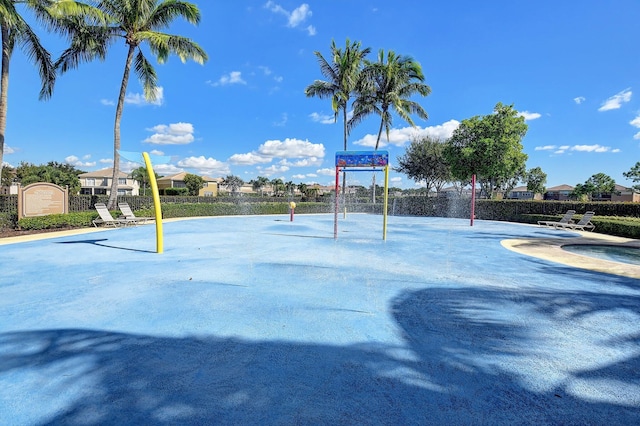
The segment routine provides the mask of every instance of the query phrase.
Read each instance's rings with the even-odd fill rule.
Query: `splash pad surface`
[[[165,253],[155,254],[153,225],[0,246],[0,413],[5,424],[81,423],[90,424],[174,423],[189,424],[385,424],[482,423],[489,424],[640,423],[640,281],[634,279],[588,271],[530,257],[502,248],[501,239],[571,236],[575,234],[516,224],[481,221],[429,218],[389,217],[387,242],[380,240],[381,215],[348,215],[340,224],[340,239],[333,240],[333,216],[329,215],[296,215],[294,223],[284,216],[205,218],[165,223]]]

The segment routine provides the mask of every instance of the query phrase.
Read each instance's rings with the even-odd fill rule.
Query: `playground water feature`
[[[639,353],[640,285],[637,280],[576,269],[507,251],[499,244],[502,239],[574,236],[567,232],[513,224],[460,219],[389,217],[388,241],[381,241],[382,216],[350,214],[340,220],[339,239],[333,239],[333,215],[297,215],[292,223],[287,216],[203,218],[165,223],[165,253],[155,254],[153,228],[145,226],[0,246],[0,415],[6,424],[78,423],[101,424],[149,422],[246,424],[321,423],[341,424],[518,423],[639,423],[640,417]]]

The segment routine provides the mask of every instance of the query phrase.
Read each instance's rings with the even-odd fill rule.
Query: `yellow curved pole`
[[[149,156],[147,152],[142,153],[144,159],[152,191],[155,212],[156,234],[156,241],[157,253],[163,253],[163,230],[161,206],[160,202],[159,193],[155,176]]]

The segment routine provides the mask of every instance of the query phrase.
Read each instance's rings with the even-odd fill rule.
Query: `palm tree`
[[[364,118],[373,113],[379,115],[381,119],[375,149],[378,149],[383,128],[386,130],[387,141],[392,123],[391,107],[403,119],[412,126],[415,126],[410,114],[415,114],[424,119],[428,119],[428,115],[421,105],[409,99],[414,95],[428,96],[431,91],[430,87],[424,83],[425,78],[420,64],[408,56],[399,56],[392,51],[388,51],[385,59],[385,50],[380,50],[377,62],[366,62],[358,86],[358,93],[354,105],[354,113],[348,124],[349,130],[361,122]]]
[[[333,40],[331,44],[331,62],[327,61],[319,51],[314,52],[318,59],[321,72],[328,80],[316,80],[304,90],[307,97],[331,98],[334,121],[337,121],[338,114],[342,110],[343,120],[343,128],[344,148],[346,152],[349,131],[348,124],[348,103],[357,86],[363,60],[371,52],[370,48],[361,48],[361,42],[352,42],[347,38],[344,50],[338,48]],[[343,181],[342,190],[344,195],[346,183],[346,173],[343,173]]]
[[[71,16],[67,18],[66,24],[72,34],[71,47],[63,52],[55,65],[63,73],[78,66],[80,62],[96,59],[104,60],[109,46],[119,40],[124,40],[128,48],[120,90],[116,108],[114,128],[114,159],[113,176],[108,206],[114,208],[117,197],[117,186],[119,169],[120,127],[126,92],[132,64],[136,74],[142,83],[145,97],[149,101],[156,101],[158,90],[158,81],[155,69],[144,55],[141,46],[145,42],[160,64],[166,62],[170,54],[176,54],[184,63],[188,58],[202,64],[208,59],[205,51],[193,41],[182,36],[167,34],[161,31],[167,27],[178,17],[184,18],[187,22],[197,25],[200,20],[200,13],[197,5],[179,0],[102,0],[97,2],[97,7],[103,14],[104,24],[92,16]]]
[[[427,96],[431,93],[430,87],[424,83],[425,78],[420,64],[408,56],[399,56],[392,51],[388,51],[385,59],[385,51],[380,49],[377,62],[366,62],[358,86],[358,93],[354,105],[354,113],[348,124],[349,131],[366,117],[373,113],[380,116],[380,125],[374,150],[378,149],[383,128],[386,130],[387,142],[389,138],[389,133],[393,121],[390,107],[403,119],[412,126],[416,126],[411,117],[412,112],[427,120],[428,115],[421,105],[409,98],[416,94]],[[373,174],[372,183],[372,199],[375,204],[375,174]]]
[[[281,188],[285,185],[282,179],[278,178],[275,178],[270,181],[274,194],[274,196],[279,196]]]
[[[260,191],[262,197],[263,194],[264,196],[263,190],[264,186],[265,186],[269,183],[269,179],[265,177],[261,176],[258,176],[255,180],[249,181],[252,185],[252,189],[257,192],[258,191]]]
[[[41,44],[38,37],[16,8],[16,4],[20,3],[32,10],[39,19],[45,22],[48,27],[53,30],[60,29],[50,13],[52,7],[56,6],[54,1],[38,0],[2,0],[0,4],[0,32],[2,47],[2,53],[0,77],[0,174],[2,169],[8,106],[8,88],[10,68],[10,63],[15,47],[19,46],[38,69],[42,85],[39,96],[41,100],[49,99],[52,94],[56,75],[50,54]]]
[[[343,133],[344,139],[344,150],[347,150],[348,129],[347,124],[348,103],[355,90],[359,79],[359,75],[364,58],[370,52],[370,48],[361,49],[361,42],[351,42],[347,39],[344,51],[336,46],[333,40],[331,46],[331,62],[327,61],[319,51],[314,52],[318,59],[321,72],[328,80],[316,80],[304,90],[307,97],[331,98],[335,122],[339,114],[342,110],[344,127]]]

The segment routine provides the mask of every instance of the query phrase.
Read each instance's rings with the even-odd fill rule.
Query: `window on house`
[[[86,182],[86,186],[91,186],[89,187],[95,186],[95,179],[93,178],[88,178],[84,181]]]
[[[127,183],[127,182],[126,178],[119,178],[118,181],[118,185],[126,185]]]

